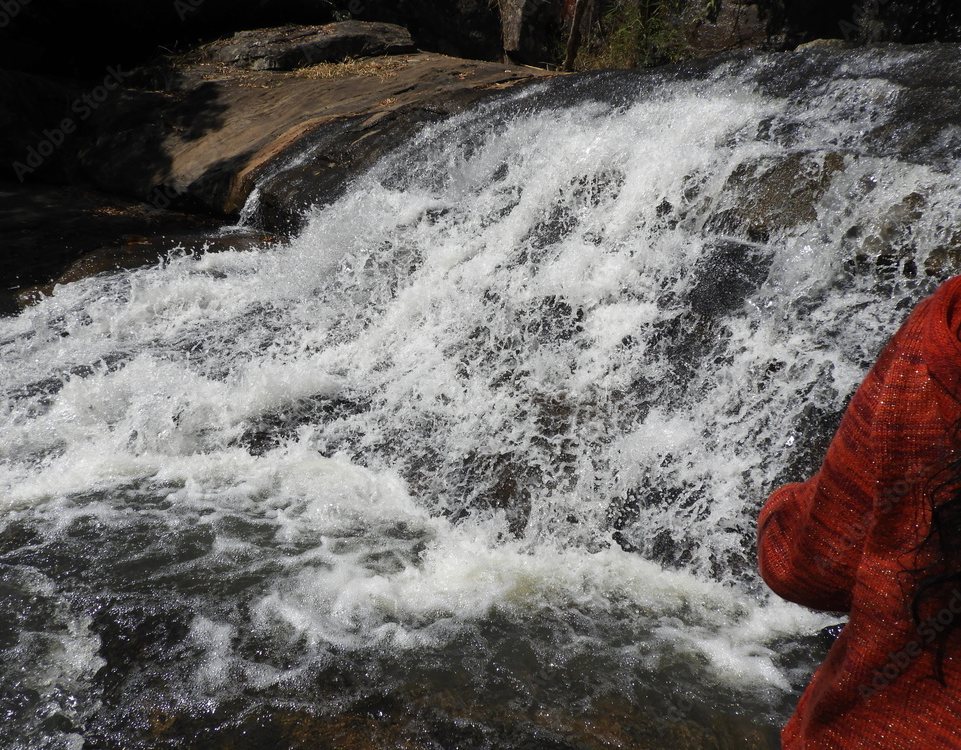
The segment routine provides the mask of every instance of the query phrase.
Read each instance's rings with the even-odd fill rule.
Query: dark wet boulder
[[[219,222],[209,217],[173,211],[163,211],[152,205],[75,186],[57,186],[0,181],[0,283],[0,305],[9,312],[20,308],[14,290],[25,293],[27,289],[43,286],[61,278],[87,254],[113,249],[121,256],[132,257],[131,251],[149,236],[161,243],[160,236],[201,237],[219,226]],[[150,263],[167,251],[155,248],[150,255]],[[173,247],[175,242],[163,247]]]
[[[304,152],[343,167],[345,180],[373,162],[371,158],[400,144],[427,112],[436,118],[453,114],[489,92],[543,75],[533,70],[422,53],[314,64],[294,71],[240,69],[209,60],[203,50],[163,68],[144,69],[130,79],[131,90],[107,100],[95,114],[97,137],[82,153],[81,168],[99,188],[151,202],[160,194],[172,207],[236,217],[256,183],[295,161],[305,165]],[[333,145],[318,151],[314,144],[328,141]]]
[[[240,68],[289,71],[323,62],[338,62],[350,57],[398,54],[414,51],[415,47],[409,31],[394,24],[348,21],[321,26],[289,27],[238,32],[232,38],[211,44],[203,50],[213,61]]]
[[[774,255],[769,248],[726,240],[720,240],[711,244],[695,265],[693,272],[693,283],[686,303],[693,312],[704,316],[719,317],[738,309],[767,279]]]
[[[11,313],[54,281],[156,261],[170,244],[155,234],[161,224],[167,238],[210,228],[239,213],[257,182],[261,182],[261,200],[251,217],[263,228],[295,229],[305,208],[335,199],[350,180],[423,127],[460,111],[479,99],[546,74],[528,68],[452,58],[428,53],[381,55],[411,48],[410,36],[399,27],[351,22],[321,29],[346,29],[330,36],[351,41],[348,46],[317,48],[318,28],[246,34],[246,53],[230,40],[138,69],[119,68],[107,86],[102,74],[93,88],[55,83],[32,74],[0,72],[0,197],[0,241],[6,253],[0,262],[0,313]],[[357,53],[379,55],[324,63],[320,58]],[[214,51],[246,68],[209,60]],[[296,70],[262,70],[257,67],[302,65]],[[310,153],[291,171],[290,162]],[[76,263],[91,251],[98,257]]]
[[[500,20],[496,3],[478,0],[295,0],[145,0],[134,4],[120,0],[92,0],[80,4],[64,0],[9,2],[0,5],[0,68],[62,76],[66,73],[83,78],[98,75],[108,64],[134,68],[169,50],[180,53],[202,43],[230,36],[239,31],[288,25],[313,26],[340,21],[390,23],[409,29],[418,48],[472,59],[497,60],[502,57]]]
[[[869,2],[860,4],[854,9],[849,22],[844,28],[848,36],[860,41],[875,42],[893,41],[907,43],[914,43],[931,41],[954,42],[961,40],[961,7],[953,0],[883,0],[879,2]]]
[[[707,226],[721,233],[734,232],[742,233],[754,241],[764,242],[777,231],[791,228],[816,219],[815,207],[830,185],[833,176],[845,168],[845,155],[836,152],[812,153],[794,152],[775,159],[765,159],[740,165],[734,170],[728,180],[725,190],[731,198],[732,207],[720,211],[711,217]]]
[[[339,0],[355,18],[367,21],[378,21],[402,25],[410,31],[418,48],[447,55],[490,61],[502,60],[503,54],[499,3],[495,0]]]
[[[536,65],[543,65],[559,62],[558,52],[570,29],[570,19],[564,6],[573,4],[547,0],[501,0],[498,4],[500,9],[504,52],[507,57],[518,62]]]
[[[79,89],[74,85],[64,84],[39,76],[0,69],[0,180],[7,179],[18,182],[42,180],[53,183],[64,183],[70,180],[74,172],[72,165],[76,158],[77,142],[77,131],[83,128],[83,121],[76,110],[84,106]]]

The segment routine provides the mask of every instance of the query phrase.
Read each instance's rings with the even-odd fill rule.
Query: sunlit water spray
[[[855,385],[913,303],[934,287],[959,201],[958,172],[939,163],[909,163],[872,138],[901,89],[873,72],[892,62],[878,53],[815,82],[805,96],[777,96],[775,58],[728,65],[688,81],[621,75],[539,86],[427,130],[356,183],[334,205],[314,210],[297,238],[268,252],[177,257],[162,266],[73,284],[0,326],[2,389],[0,658],[7,739],[17,748],[72,747],[159,735],[180,715],[207,716],[193,736],[275,700],[323,715],[381,694],[430,705],[431,695],[470,694],[484,710],[511,708],[529,719],[536,708],[588,714],[613,696],[631,710],[661,712],[677,723],[716,709],[771,729],[782,723],[824,647],[813,635],[838,620],[781,602],[766,592],[755,573],[754,520],[769,490],[813,471]]]

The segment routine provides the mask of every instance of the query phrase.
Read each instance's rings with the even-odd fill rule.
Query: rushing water
[[[915,59],[904,52],[850,57],[797,92],[782,82],[776,57],[732,62],[682,75],[603,74],[536,86],[427,130],[353,185],[337,204],[313,210],[298,237],[265,253],[223,252],[72,284],[16,318],[0,321],[0,508],[0,743],[11,748],[296,747],[368,747],[484,747],[770,747],[826,645],[819,631],[839,620],[785,603],[767,593],[754,572],[754,518],[770,489],[813,470],[853,388],[912,304],[935,285],[961,199],[956,166],[931,147],[924,159],[905,159],[889,117],[905,88],[883,74]],[[946,129],[928,139],[955,154],[958,132]]]

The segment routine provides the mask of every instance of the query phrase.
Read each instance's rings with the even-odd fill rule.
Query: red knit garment
[[[961,746],[961,637],[949,639],[944,658],[945,688],[935,680],[936,634],[961,618],[961,586],[923,611],[920,626],[912,621],[910,606],[918,575],[909,572],[928,559],[915,552],[930,528],[929,478],[933,467],[944,463],[950,430],[961,414],[961,346],[957,332],[961,320],[961,276],[943,284],[933,296],[921,302],[881,354],[850,403],[818,473],[806,482],[787,485],[771,494],[758,517],[759,568],[764,581],[781,597],[814,609],[849,612],[849,620],[817,671],[782,734],[783,749],[958,750]]]

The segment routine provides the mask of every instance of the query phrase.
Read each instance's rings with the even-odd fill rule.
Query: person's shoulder
[[[956,276],[942,283],[932,295],[920,303],[912,316],[919,336],[922,359],[931,378],[939,384],[954,402],[961,401],[961,340],[961,276]]]
[[[941,283],[932,296],[933,297],[943,297],[941,296],[956,297],[961,296],[961,274],[948,279]]]
[[[955,311],[961,312],[961,275],[957,275],[944,281],[928,296],[920,300],[915,306],[905,323],[905,327],[915,326],[924,321],[928,321],[926,326],[929,330],[933,324],[950,328],[952,321],[957,322],[961,321],[961,316],[956,316]]]

